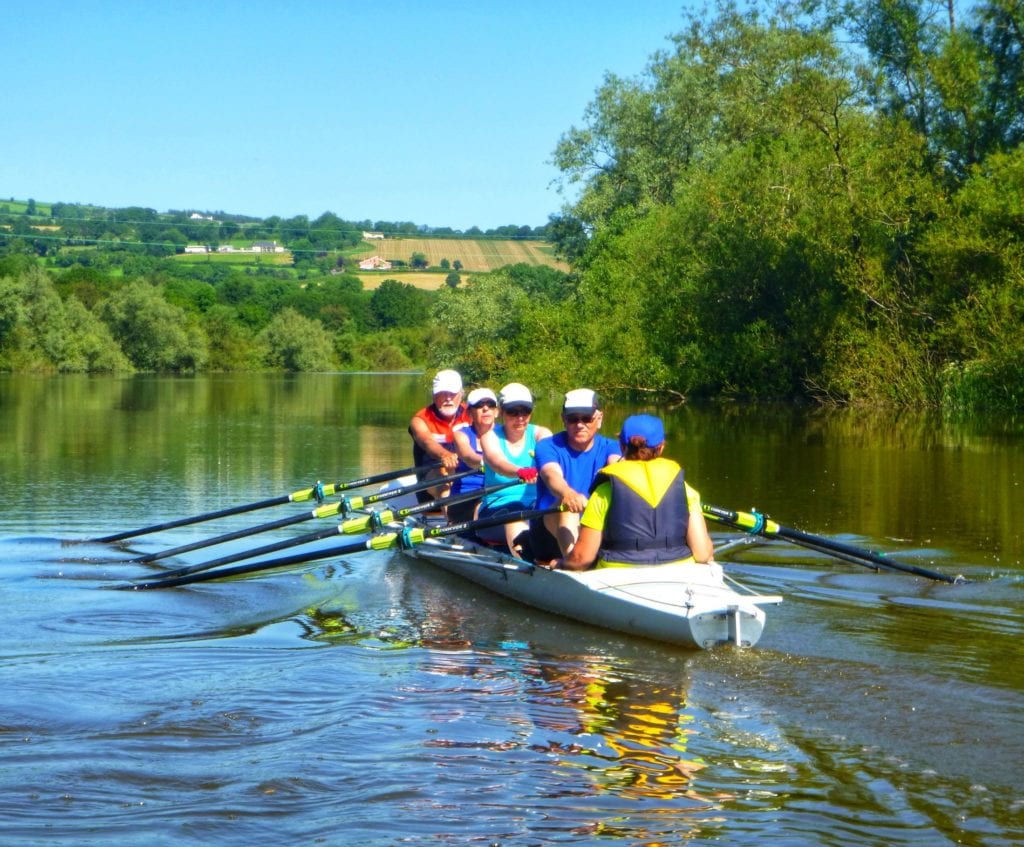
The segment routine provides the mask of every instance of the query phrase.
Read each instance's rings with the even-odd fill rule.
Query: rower
[[[502,421],[480,437],[481,451],[484,457],[485,485],[490,486],[519,479],[521,483],[487,495],[482,501],[478,515],[482,518],[522,511],[533,508],[537,494],[535,485],[538,475],[535,465],[535,454],[538,444],[551,437],[552,433],[548,428],[532,423],[534,400],[531,390],[520,383],[509,383],[502,388],[497,397]],[[532,554],[528,547],[529,523],[524,520],[511,522],[476,534],[487,543],[503,543],[516,558],[530,558]]]
[[[467,397],[469,423],[456,424],[453,428],[454,445],[459,457],[457,471],[474,470],[478,472],[453,482],[451,496],[481,489],[484,485],[483,457],[479,438],[494,427],[497,411],[498,399],[491,389],[481,386],[471,391]],[[470,520],[476,517],[479,501],[469,501],[447,507],[446,512],[449,522],[456,523]]]
[[[652,415],[634,415],[624,421],[619,437],[623,461],[603,468],[597,475],[592,492],[581,518],[578,540],[567,556],[551,565],[569,570],[586,570],[592,567],[623,567],[694,562],[706,563],[713,559],[713,545],[704,519],[699,492],[685,482],[683,469],[674,461],[662,457],[665,435],[662,420]]]
[[[579,518],[587,503],[587,495],[597,472],[606,465],[619,460],[621,451],[616,440],[599,434],[603,421],[603,413],[598,395],[592,389],[580,388],[565,393],[562,411],[563,431],[537,444],[536,463],[539,473],[537,497],[537,508],[544,509],[561,504],[566,510],[531,521],[530,539],[534,561],[550,561],[567,555],[575,543],[579,528]]]
[[[408,430],[413,440],[413,462],[417,467],[438,460],[442,466],[418,475],[418,479],[424,480],[442,476],[455,471],[459,460],[454,444],[453,427],[470,421],[466,408],[462,401],[463,384],[461,375],[455,370],[445,369],[437,372],[433,380],[431,404],[417,411],[412,418]],[[447,486],[439,482],[439,485],[417,493],[418,502],[427,502],[447,493]]]

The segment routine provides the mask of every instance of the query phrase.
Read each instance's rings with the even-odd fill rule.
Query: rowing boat
[[[705,649],[727,644],[742,647],[754,647],[764,631],[766,616],[761,606],[781,602],[781,596],[756,594],[727,579],[719,563],[602,568],[581,572],[547,569],[515,558],[506,553],[457,535],[428,539],[403,549],[405,555],[427,562],[523,604],[592,625],[673,644]],[[421,527],[425,525],[419,517],[407,519],[406,526]]]

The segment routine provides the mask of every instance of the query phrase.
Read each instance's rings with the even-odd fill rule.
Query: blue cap
[[[634,415],[627,418],[623,423],[619,436],[620,443],[624,448],[635,437],[643,437],[648,448],[656,448],[664,442],[665,436],[663,424],[660,418],[650,415]]]

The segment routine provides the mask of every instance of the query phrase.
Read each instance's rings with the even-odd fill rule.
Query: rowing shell
[[[781,603],[781,596],[739,592],[727,583],[720,564],[674,564],[651,566],[605,568],[576,572],[543,568],[458,537],[434,538],[404,549],[405,555],[428,562],[520,603],[593,625],[669,643],[704,649],[726,644],[750,648],[759,641],[767,619],[761,605]]]

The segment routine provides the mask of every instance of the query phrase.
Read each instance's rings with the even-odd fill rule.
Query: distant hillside
[[[32,238],[41,253],[119,249],[132,242],[146,247],[150,255],[172,257],[181,262],[213,262],[230,265],[324,263],[343,257],[347,268],[365,276],[353,266],[363,259],[376,256],[395,263],[393,271],[406,272],[414,254],[423,254],[431,269],[439,270],[443,260],[463,274],[481,273],[520,263],[569,271],[568,265],[556,257],[545,228],[507,226],[485,232],[473,227],[465,234],[446,228],[427,229],[411,223],[351,222],[326,212],[313,222],[306,217],[257,219],[219,212],[205,213],[186,211],[157,212],[147,208],[108,209],[84,204],[50,203],[12,199],[0,200],[0,237]],[[273,243],[278,248],[268,253],[252,250],[257,242]],[[383,238],[365,238],[368,230],[381,234]],[[368,283],[379,273],[393,273],[381,271],[368,273]]]

